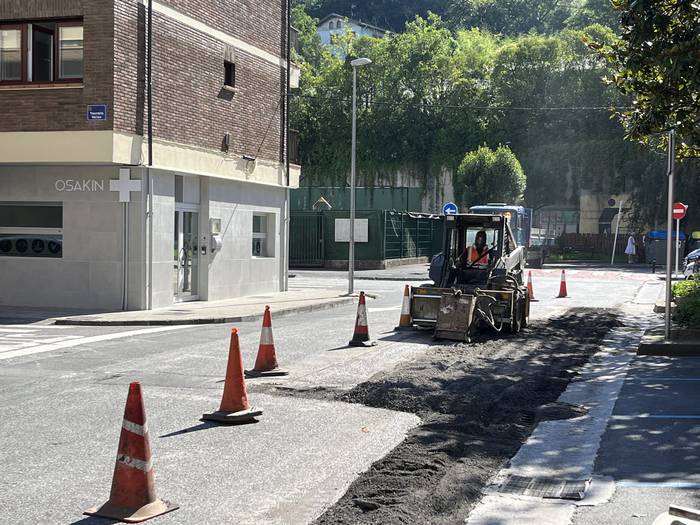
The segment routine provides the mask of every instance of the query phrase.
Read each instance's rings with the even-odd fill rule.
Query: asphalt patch
[[[482,490],[515,453],[530,434],[539,420],[578,417],[586,413],[585,407],[556,405],[556,401],[581,366],[598,350],[602,340],[611,329],[620,325],[617,312],[574,308],[564,316],[536,322],[517,336],[497,335],[471,344],[436,346],[424,357],[404,364],[387,373],[382,373],[346,392],[336,394],[338,400],[375,407],[416,413],[424,423],[412,431],[404,442],[355,480],[343,497],[317,520],[316,524],[372,524],[415,523],[448,524],[463,522],[482,495]]]

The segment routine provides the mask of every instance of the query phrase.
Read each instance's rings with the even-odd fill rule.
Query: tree
[[[591,39],[587,42],[610,62],[613,72],[607,81],[624,95],[632,98],[632,108],[617,112],[625,128],[628,138],[645,144],[664,145],[663,134],[672,128],[678,132],[679,157],[700,157],[700,75],[697,70],[700,58],[700,4],[691,0],[613,0],[615,8],[620,11],[621,27],[621,37],[609,46]]]
[[[299,59],[316,67],[320,65],[323,55],[328,52],[323,45],[320,36],[317,31],[317,20],[309,16],[300,4],[292,8],[292,25],[298,32],[299,47],[298,56],[294,56],[295,60]]]
[[[477,150],[467,153],[458,168],[457,172],[455,190],[460,192],[460,202],[468,206],[483,204],[490,202],[505,202],[513,205],[522,198],[526,185],[526,176],[515,154],[506,146],[499,146],[495,151],[485,146],[481,146]]]
[[[515,35],[534,31],[540,33],[553,32],[564,29],[566,20],[572,15],[572,0],[454,0],[449,12],[454,24],[485,29],[498,33],[510,35]]]

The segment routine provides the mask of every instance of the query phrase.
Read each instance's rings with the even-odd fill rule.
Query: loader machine
[[[501,214],[458,214],[444,216],[443,251],[432,259],[429,274],[434,283],[411,288],[411,318],[414,326],[433,329],[436,338],[469,342],[477,332],[487,329],[517,333],[528,324],[530,304],[527,287],[524,281],[525,253],[524,247],[519,246],[511,230],[506,216]],[[479,250],[476,258],[473,251],[478,244]],[[486,248],[483,243],[484,234],[486,238]]]

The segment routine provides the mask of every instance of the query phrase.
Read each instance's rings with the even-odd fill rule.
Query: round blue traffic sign
[[[451,202],[449,202],[444,204],[442,209],[443,215],[456,215],[458,212],[458,208],[456,204]]]

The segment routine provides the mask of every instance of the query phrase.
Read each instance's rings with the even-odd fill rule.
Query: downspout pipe
[[[151,171],[153,164],[153,121],[152,72],[152,35],[153,7],[152,0],[148,0],[147,27],[147,121],[148,147],[148,164],[146,172],[147,210],[146,218],[147,222],[147,270],[146,308],[150,311],[153,307],[153,283],[153,190],[153,183],[151,177]]]
[[[286,0],[286,61],[285,102],[285,112],[284,116],[285,124],[285,172],[286,178],[285,201],[284,224],[284,236],[285,242],[283,268],[283,292],[288,290],[289,261],[290,241],[289,237],[290,207],[290,153],[289,149],[290,143],[289,123],[290,109],[291,73],[291,0]]]

